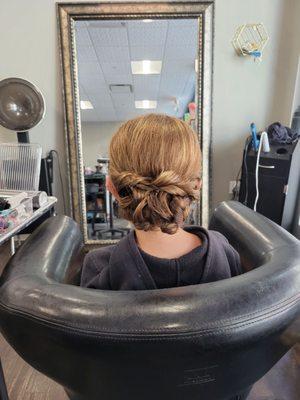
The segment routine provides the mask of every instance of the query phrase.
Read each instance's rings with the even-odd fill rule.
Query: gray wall
[[[121,122],[82,122],[82,138],[83,160],[85,166],[94,167],[97,163],[96,161],[98,156],[106,157],[108,156],[109,144],[112,136],[117,130],[121,124]]]
[[[281,120],[284,124],[289,122],[294,89],[299,48],[299,30],[300,2],[296,0],[216,0],[214,83],[213,148],[213,196],[214,204],[228,197],[228,181],[234,179],[240,165],[242,148],[250,122],[255,121],[260,129],[275,120]],[[31,141],[42,143],[44,154],[51,149],[58,150],[65,165],[63,114],[55,5],[55,0],[2,0],[0,18],[0,45],[1,50],[0,79],[12,76],[18,76],[34,82],[44,94],[47,105],[46,119],[31,131]],[[237,26],[246,22],[263,22],[267,27],[270,37],[270,42],[266,49],[262,63],[258,65],[249,59],[237,57],[234,53],[230,42]],[[10,141],[15,136],[0,127],[0,141]],[[56,182],[55,191],[61,202],[60,186]]]

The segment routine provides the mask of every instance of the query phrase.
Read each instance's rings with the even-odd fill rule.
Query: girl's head
[[[176,232],[188,215],[190,203],[199,197],[201,156],[200,149],[196,134],[187,124],[180,120],[166,115],[150,114],[126,121],[114,135],[110,144],[110,156],[109,173],[111,182],[110,187],[117,198],[123,217],[133,223],[135,228],[147,231],[160,228],[165,233],[172,234]]]

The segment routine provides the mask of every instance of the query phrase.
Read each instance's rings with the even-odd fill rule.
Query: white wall
[[[260,129],[277,119],[285,123],[289,122],[297,66],[294,60],[299,53],[300,0],[216,0],[214,83],[213,148],[213,196],[214,204],[228,197],[228,182],[235,177],[240,165],[242,148],[250,122],[255,121]],[[2,0],[0,8],[0,46],[1,50],[0,79],[17,76],[30,80],[40,88],[46,98],[47,108],[45,120],[31,131],[31,141],[41,143],[45,154],[51,149],[58,150],[65,166],[62,95],[56,20],[55,0]],[[234,53],[230,43],[236,27],[244,22],[257,22],[265,23],[270,36],[270,41],[265,51],[263,61],[259,66],[250,60],[237,57]],[[0,141],[11,140],[13,134],[7,135],[7,131],[0,127]],[[60,200],[59,184],[55,184],[55,190]],[[64,192],[68,192],[65,184]]]
[[[97,163],[96,161],[98,156],[107,157],[108,155],[109,145],[112,135],[114,134],[121,124],[121,122],[82,122],[82,137],[83,159],[85,166],[94,167]]]

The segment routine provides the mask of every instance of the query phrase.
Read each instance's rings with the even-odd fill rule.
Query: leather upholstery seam
[[[242,321],[250,318],[256,315],[259,316],[263,313],[266,315],[271,312],[275,311],[282,307],[285,307],[285,304],[292,304],[300,300],[300,293],[295,295],[281,301],[272,306],[266,307],[256,311],[246,314],[242,316],[238,316],[227,319],[222,320],[217,323],[211,323],[206,326],[212,327],[217,326],[221,324],[227,324],[232,321],[236,321],[240,320]],[[33,314],[30,310],[23,308],[17,308],[14,306],[8,306],[0,300],[0,307],[26,313],[26,314],[33,315],[38,318],[43,318]],[[61,323],[61,320],[53,318],[52,321],[56,322]],[[78,326],[75,323],[74,326]],[[97,326],[90,326],[93,327]]]
[[[214,324],[207,324],[205,329],[195,330],[189,333],[189,335],[198,335],[201,331],[205,333],[206,332],[214,329],[214,333],[218,332],[222,332],[222,330],[238,328],[258,322],[270,316],[272,317],[292,308],[300,299],[300,295],[291,297],[294,299],[287,304],[283,307],[278,307],[269,311],[268,313],[262,314],[257,317],[242,321],[239,323],[234,321],[234,326],[228,326],[232,320],[224,320],[228,324],[218,322],[218,325]],[[92,329],[96,329],[100,328],[94,325],[89,325],[84,327],[79,324],[74,324],[63,325],[62,320],[43,318],[32,314],[25,310],[16,309],[12,307],[7,306],[0,302],[0,308],[6,309],[9,313],[13,314],[14,313],[23,316],[28,319],[37,320],[41,321],[47,325],[59,326],[60,327],[67,330],[67,328],[71,330],[77,329],[81,330],[85,329],[91,329],[90,332],[92,332]],[[166,328],[162,329],[134,330],[127,330],[119,329],[120,335],[125,334],[135,334],[149,332],[149,335],[162,332],[167,335],[182,335],[187,334],[179,331],[173,328],[173,330],[168,332]],[[102,327],[100,332],[93,332],[99,334],[108,332],[109,330]],[[221,324],[223,325],[223,329],[216,330],[216,327]],[[111,334],[119,335],[116,332]],[[286,303],[288,299],[284,302]]]
[[[237,327],[226,327],[218,330],[210,331],[198,331],[187,333],[174,333],[164,333],[165,337],[159,337],[154,333],[149,333],[147,337],[137,336],[139,335],[134,336],[134,333],[128,332],[127,334],[132,337],[127,337],[122,334],[114,333],[108,334],[105,332],[96,332],[90,331],[88,332],[82,328],[80,329],[72,327],[66,327],[61,325],[55,325],[50,323],[46,320],[42,320],[36,317],[32,318],[33,317],[23,314],[22,317],[31,320],[38,320],[41,325],[48,327],[50,326],[66,333],[73,333],[93,338],[101,338],[108,339],[116,341],[120,340],[127,341],[157,341],[174,340],[185,338],[191,338],[205,336],[214,336],[217,334],[225,334],[230,331],[234,330]],[[255,321],[246,322],[238,326],[238,328],[242,328],[251,325],[260,321],[255,320]],[[283,312],[285,310],[281,310],[276,313],[271,315],[277,315]]]

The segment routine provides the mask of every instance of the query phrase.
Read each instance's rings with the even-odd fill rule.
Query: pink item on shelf
[[[194,119],[195,117],[197,107],[196,103],[192,102],[188,104],[188,107],[191,119]]]

